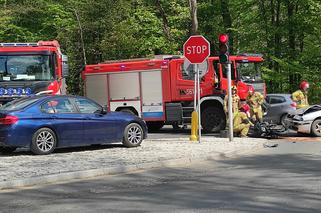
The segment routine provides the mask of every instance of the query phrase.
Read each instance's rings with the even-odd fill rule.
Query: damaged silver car
[[[321,105],[314,105],[307,108],[299,109],[292,113],[288,115],[286,119],[285,120],[285,124],[287,128],[297,131],[298,133],[302,133],[311,134],[311,135],[321,137]]]

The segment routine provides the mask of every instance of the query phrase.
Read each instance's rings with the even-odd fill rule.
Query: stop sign
[[[183,47],[184,53],[185,58],[193,64],[199,64],[203,62],[207,59],[210,54],[210,43],[202,36],[200,35],[190,36],[189,38],[185,43]]]

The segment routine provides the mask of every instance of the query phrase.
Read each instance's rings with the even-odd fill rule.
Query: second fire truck
[[[39,94],[66,94],[66,87],[65,78],[68,74],[68,69],[67,56],[62,54],[59,43],[56,41],[40,41],[36,43],[0,43],[0,104],[6,103],[18,98]]]
[[[171,124],[174,126],[188,124],[191,122],[191,113],[193,109],[194,85],[194,74],[191,70],[191,66],[184,66],[184,58],[175,56],[162,56],[151,59],[143,59],[116,61],[99,64],[87,65],[82,73],[85,84],[85,95],[103,105],[107,105],[110,111],[121,111],[131,113],[141,117],[146,121],[150,130],[156,130],[161,128],[165,124]],[[225,67],[219,63],[218,57],[209,57],[207,64],[208,72],[202,77],[200,85],[201,89],[201,107],[202,129],[206,132],[216,132],[225,128],[226,122],[226,116],[223,110],[223,102],[227,87],[227,73]],[[236,56],[230,56],[232,67],[232,81],[233,85],[237,85],[240,98],[244,101],[247,96],[249,87],[252,86],[258,91],[265,93],[265,84],[261,81],[259,71],[259,65],[263,60],[262,56],[258,55],[240,55]]]

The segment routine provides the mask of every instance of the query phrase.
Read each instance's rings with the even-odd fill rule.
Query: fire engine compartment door
[[[139,76],[139,72],[131,72],[129,73],[115,73],[109,74],[109,83],[110,97],[110,101],[114,101],[125,100],[129,101],[132,100],[140,100]]]
[[[107,75],[105,74],[94,74],[92,75],[86,75],[85,86],[85,93],[86,97],[90,98],[94,100],[103,106],[107,104],[108,97],[107,86]]]
[[[161,70],[157,70],[153,71],[141,72],[141,79],[142,101],[142,110],[143,114],[142,117],[146,120],[161,119],[165,119],[164,116],[163,100],[162,87],[162,79]]]
[[[124,108],[134,108],[137,112],[140,117],[141,115],[141,104],[140,89],[139,72],[125,72],[121,73],[112,73],[108,74],[109,78],[108,77],[109,93],[110,97],[109,101],[110,105],[110,111],[118,111]]]

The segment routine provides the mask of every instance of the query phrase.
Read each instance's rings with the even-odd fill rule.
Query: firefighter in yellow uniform
[[[292,99],[296,104],[296,108],[298,109],[305,108],[309,106],[308,99],[308,95],[309,83],[306,81],[302,81],[300,84],[300,89],[293,93],[292,94]]]
[[[241,137],[247,137],[250,127],[251,126],[253,126],[249,118],[250,112],[249,114],[250,108],[247,104],[243,104],[237,114],[235,114],[233,122],[233,132]]]
[[[257,92],[255,92],[253,87],[250,87],[249,90],[247,99],[247,103],[250,107],[250,113],[251,119],[255,122],[262,122],[263,120],[263,114],[262,105],[264,101],[264,97],[261,93]]]
[[[239,111],[240,103],[240,99],[238,95],[237,87],[236,86],[232,86],[232,110],[234,115]],[[227,116],[228,112],[228,95],[226,95],[224,99],[224,110]]]

